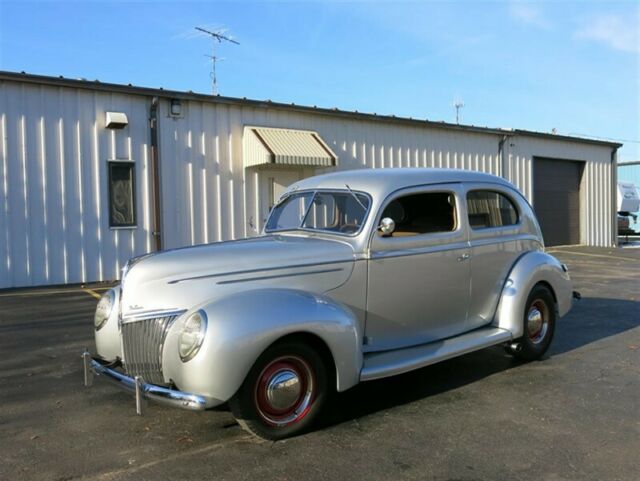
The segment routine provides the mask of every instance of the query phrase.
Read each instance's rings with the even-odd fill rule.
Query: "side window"
[[[136,227],[135,187],[135,163],[131,162],[111,161],[108,164],[109,200],[109,221],[110,227]]]
[[[304,221],[303,227],[313,229],[352,234],[359,231],[369,204],[369,200],[365,195],[359,194],[328,192],[326,193],[318,192],[313,199],[310,209]]]
[[[456,222],[455,197],[453,193],[445,192],[426,193],[414,194],[400,197],[391,202],[384,210],[381,218],[389,217],[394,220],[396,227],[391,237],[413,236],[428,233],[449,232],[455,230]]]
[[[518,212],[513,202],[506,195],[493,191],[478,190],[467,193],[467,199],[469,222],[470,226],[474,229],[478,229],[508,226],[517,224],[518,220]]]

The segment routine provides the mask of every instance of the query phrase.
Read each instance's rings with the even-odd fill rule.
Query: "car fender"
[[[563,316],[570,310],[572,302],[572,284],[565,267],[554,257],[542,251],[534,251],[526,253],[518,258],[511,270],[505,282],[499,302],[493,324],[500,328],[510,330],[514,339],[521,337],[524,329],[523,318],[528,296],[535,285],[541,282],[548,284],[551,288],[555,299],[558,315]]]
[[[209,405],[219,404],[231,398],[239,388],[256,360],[271,344],[289,334],[302,333],[315,335],[325,343],[331,353],[336,369],[337,391],[344,391],[357,383],[362,365],[362,331],[355,315],[345,306],[323,295],[293,289],[279,288],[264,288],[236,293],[190,310],[177,320],[168,333],[163,350],[163,369],[166,379],[174,383],[182,390],[197,393],[207,397]],[[202,310],[207,314],[207,329],[201,349],[191,360],[182,363],[178,351],[178,339],[182,326],[191,313]]]
[[[114,293],[114,306],[108,319],[104,325],[97,331],[94,330],[95,334],[96,353],[103,359],[110,361],[114,360],[118,357],[122,357],[121,352],[121,347],[120,332],[118,323],[119,311],[119,307],[121,292],[120,286],[116,286],[111,289]]]

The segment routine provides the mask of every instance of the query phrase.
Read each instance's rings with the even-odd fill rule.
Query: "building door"
[[[553,159],[534,158],[534,189],[533,206],[542,230],[546,246],[580,244],[580,188],[583,170],[585,162]]]

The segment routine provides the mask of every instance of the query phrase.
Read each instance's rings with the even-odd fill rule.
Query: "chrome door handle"
[[[469,259],[470,258],[470,254],[469,253],[465,253],[457,258],[458,261],[461,262]]]

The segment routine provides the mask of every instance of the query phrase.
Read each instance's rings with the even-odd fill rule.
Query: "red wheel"
[[[264,368],[258,378],[255,394],[255,401],[258,412],[264,422],[273,426],[286,426],[301,420],[307,415],[315,399],[316,391],[315,373],[307,361],[301,357],[293,356],[285,356],[274,360]]]
[[[267,439],[275,440],[300,434],[309,428],[325,403],[329,388],[328,375],[325,362],[316,350],[310,346],[299,342],[287,341],[270,346],[256,361],[239,390],[229,402],[232,411],[241,426],[255,435]]]
[[[550,290],[543,285],[536,285],[529,295],[523,315],[523,336],[507,348],[508,352],[521,360],[530,361],[540,358],[547,350],[552,340],[555,328],[556,316],[556,308],[554,299]]]

